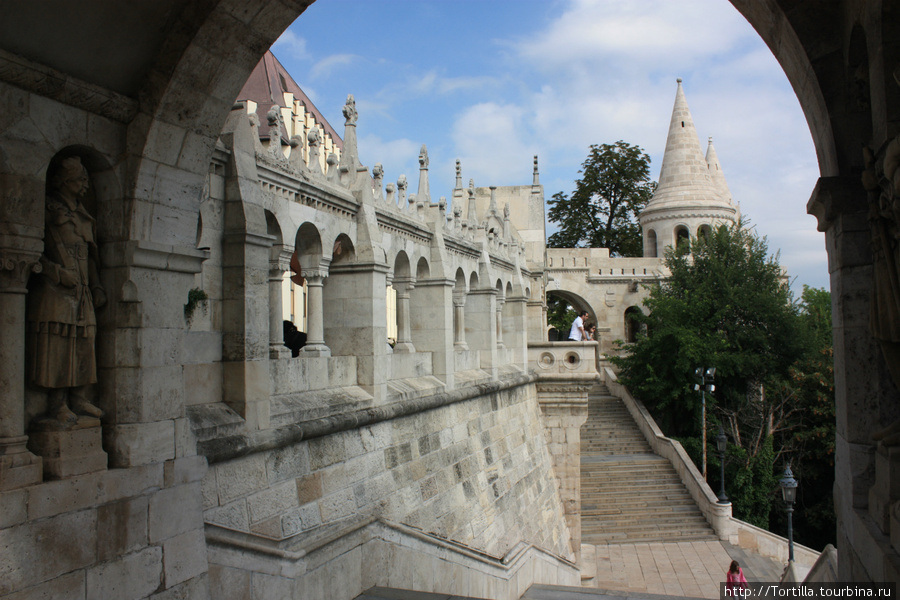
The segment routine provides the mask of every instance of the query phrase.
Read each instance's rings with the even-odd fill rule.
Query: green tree
[[[740,223],[732,226],[719,226],[705,236],[691,240],[689,246],[666,252],[666,263],[671,275],[652,290],[646,301],[647,313],[635,317],[645,325],[633,344],[624,345],[625,354],[613,360],[621,371],[620,377],[633,393],[660,416],[665,429],[674,435],[698,435],[700,431],[700,395],[693,390],[693,372],[698,367],[717,367],[715,403],[727,417],[733,413],[734,421],[729,424],[732,436],[753,453],[771,432],[743,432],[738,414],[748,403],[748,399],[759,396],[760,387],[776,377],[786,377],[792,364],[801,356],[806,346],[804,330],[789,288],[776,258],[769,256],[766,241]]]
[[[577,310],[565,299],[555,294],[547,296],[547,319],[548,325],[556,329],[559,333],[561,341],[567,339],[572,323],[577,316]]]
[[[667,434],[686,438],[685,447],[701,444],[687,441],[702,435],[700,394],[693,390],[695,368],[716,367],[716,393],[707,396],[709,439],[715,435],[718,421],[722,423],[730,440],[726,477],[736,516],[767,527],[775,479],[776,441],[793,424],[793,406],[777,393],[778,385],[790,379],[793,367],[808,354],[811,336],[776,258],[769,255],[766,240],[755,235],[743,222],[732,226],[722,226],[676,250],[667,250],[666,263],[671,275],[652,290],[646,302],[647,314],[636,317],[646,325],[633,344],[624,345],[625,354],[612,360],[619,367],[621,380],[649,409]]]
[[[642,256],[642,238],[637,216],[651,198],[656,186],[650,179],[650,157],[639,147],[619,141],[614,144],[591,145],[589,153],[580,170],[582,177],[576,180],[576,190],[569,196],[562,192],[555,193],[549,201],[548,219],[559,226],[559,230],[548,237],[548,247],[564,248],[585,247],[608,248],[612,256]]]
[[[804,356],[793,365],[787,379],[772,385],[770,394],[792,408],[784,419],[785,423],[778,437],[779,457],[776,461],[776,469],[780,472],[785,462],[790,462],[794,473],[799,482],[795,519],[795,540],[814,548],[822,548],[829,543],[834,544],[836,527],[832,490],[834,484],[835,412],[831,296],[827,290],[804,286],[800,304],[800,315],[809,336],[810,343]],[[775,531],[786,531],[785,514],[779,510],[774,513]]]

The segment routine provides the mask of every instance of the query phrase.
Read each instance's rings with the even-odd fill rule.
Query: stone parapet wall
[[[390,521],[370,519],[353,521],[331,535],[300,546],[282,547],[252,544],[232,532],[210,527],[207,531],[211,561],[210,576],[212,597],[223,600],[235,600],[247,598],[352,598],[374,586],[502,600],[517,600],[534,583],[574,586],[579,585],[579,571],[571,562],[528,544],[519,544],[502,556],[495,556]],[[265,572],[252,572],[247,569],[248,563],[267,566]]]
[[[570,536],[554,476],[553,461],[547,446],[534,383],[526,378],[521,384],[483,394],[477,386],[469,397],[446,405],[310,439],[279,445],[275,448],[212,464],[202,484],[204,519],[209,525],[239,532],[259,543],[291,544],[320,535],[348,519],[368,516],[388,519],[487,554],[502,556],[522,542],[570,560],[574,557],[569,545]],[[248,565],[245,572],[264,571],[269,567]]]

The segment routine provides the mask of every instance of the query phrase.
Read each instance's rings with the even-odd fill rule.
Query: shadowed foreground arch
[[[224,0],[94,3],[8,3],[1,8],[0,97],[8,107],[0,136],[0,311],[4,316],[0,357],[0,490],[41,486],[40,464],[26,447],[21,362],[25,284],[43,250],[44,169],[50,157],[65,146],[83,145],[102,156],[120,184],[122,203],[110,206],[103,248],[105,286],[114,292],[105,317],[112,325],[103,343],[116,354],[114,402],[104,423],[103,449],[114,472],[141,489],[158,489],[141,507],[103,485],[103,512],[91,504],[81,512],[70,512],[67,497],[43,505],[38,520],[23,516],[40,509],[19,492],[4,495],[4,522],[26,546],[50,529],[97,549],[94,525],[122,514],[149,514],[143,538],[127,538],[127,546],[104,547],[121,572],[140,563],[146,571],[125,581],[136,599],[171,593],[204,599],[210,595],[201,507],[211,497],[230,499],[227,481],[252,487],[264,473],[279,477],[292,465],[329,460],[329,449],[318,447],[305,458],[282,456],[268,464],[217,469],[217,481],[200,489],[208,464],[198,453],[186,418],[195,400],[184,381],[222,387],[228,403],[206,425],[227,435],[241,421],[260,439],[272,420],[264,390],[268,380],[268,316],[230,297],[224,319],[230,323],[264,321],[259,338],[248,339],[236,328],[216,343],[185,348],[184,302],[210,252],[197,248],[197,220],[212,162],[233,174],[256,160],[248,151],[225,152],[216,140],[233,141],[247,135],[246,116],[232,109],[236,94],[265,51],[309,4],[308,0],[281,0],[271,3]],[[900,122],[900,88],[892,75],[900,61],[900,16],[891,3],[851,0],[815,4],[785,0],[731,0],[773,51],[797,94],[811,131],[822,175],[807,205],[826,235],[833,294],[837,414],[835,505],[838,517],[839,580],[900,580],[900,557],[890,541],[898,536],[891,508],[899,501],[891,454],[870,437],[877,428],[900,417],[897,389],[889,377],[900,369],[882,357],[895,355],[897,340],[873,338],[869,326],[872,294],[889,301],[880,282],[895,274],[877,242],[874,256],[868,222],[870,202],[895,199],[891,187]],[[244,265],[266,265],[273,240],[255,191],[244,174],[230,176],[216,192],[224,207],[224,268],[235,275],[223,291],[262,288],[249,298],[265,297],[265,281],[240,279]],[[47,547],[31,545],[27,553],[32,563],[0,579],[0,592],[46,593],[95,567],[95,555],[46,557]],[[466,307],[467,341],[483,355],[478,367],[496,376],[499,356],[488,317],[497,311],[493,274],[473,263]],[[291,374],[297,387],[314,377],[340,379],[350,372],[378,373],[387,362],[352,366],[351,328],[330,332],[342,343],[340,368]],[[245,518],[261,535],[314,518],[294,513],[284,522],[267,521],[260,513],[278,494],[235,508],[223,531]],[[386,265],[373,265],[375,284],[358,279],[351,264],[338,264],[343,289],[383,283]],[[381,459],[398,467],[412,449],[400,445],[385,451]],[[321,247],[306,255],[298,242],[299,254],[323,258],[314,271],[319,286],[329,277]],[[349,488],[328,506],[353,505],[363,497]],[[193,360],[210,354],[217,367],[203,371]],[[440,280],[432,286],[435,299],[452,293]],[[453,358],[444,355],[442,378],[451,377]],[[419,453],[443,438],[415,442]],[[367,348],[384,343],[367,331]],[[113,596],[109,590],[91,587],[87,594]],[[368,382],[367,392],[379,393],[379,382]],[[312,345],[326,356],[324,338]],[[86,581],[104,580],[95,569]],[[307,481],[311,493],[328,493]],[[63,119],[41,117],[58,111]],[[367,224],[364,212],[353,223]]]

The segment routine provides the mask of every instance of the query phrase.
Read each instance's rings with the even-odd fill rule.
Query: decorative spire
[[[341,182],[346,186],[351,188],[355,181],[357,172],[360,166],[358,155],[356,125],[358,118],[358,113],[356,109],[354,96],[350,93],[342,110],[345,120],[345,130],[343,142],[343,148],[340,160],[340,170],[342,173],[342,180],[346,177],[346,181]]]
[[[428,176],[429,159],[426,145],[423,144],[420,151],[419,156],[420,171],[419,182],[417,193],[417,197],[420,201],[430,205],[430,188]]]
[[[476,210],[475,189],[474,180],[470,178],[468,192],[468,201],[467,220],[471,226],[474,226],[476,222]]]
[[[383,187],[383,167],[381,163],[376,163],[373,167],[372,173],[374,197],[378,201],[384,200]]]
[[[709,136],[706,156],[706,160],[709,172],[714,185],[719,192],[722,199],[728,202],[732,202],[732,197],[719,161],[713,142],[713,138]]]
[[[657,190],[644,212],[650,211],[674,204],[688,202],[695,206],[698,202],[710,202],[719,203],[719,193],[711,178],[707,164],[701,150],[699,140],[684,93],[680,77],[677,81],[677,91],[669,128],[665,152],[663,157]]]

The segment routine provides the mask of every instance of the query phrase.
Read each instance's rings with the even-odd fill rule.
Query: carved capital
[[[328,277],[328,269],[302,269],[302,275],[310,285],[321,285],[324,279]]]
[[[40,273],[41,267],[38,255],[5,250],[0,253],[0,293],[25,293],[28,279],[31,273]]]

